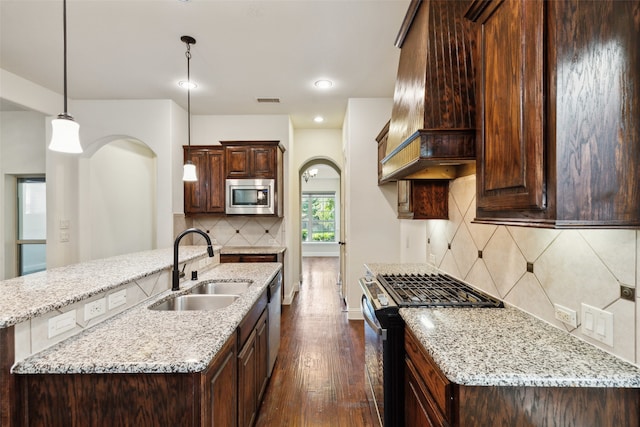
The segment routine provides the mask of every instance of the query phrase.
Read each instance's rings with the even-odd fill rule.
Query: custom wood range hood
[[[424,0],[412,0],[395,43],[401,50],[386,151],[384,157],[380,161],[382,165],[381,183],[402,179],[455,178],[457,174],[456,166],[475,162],[475,91],[473,51],[476,47],[473,34],[463,16],[469,5],[469,1]]]

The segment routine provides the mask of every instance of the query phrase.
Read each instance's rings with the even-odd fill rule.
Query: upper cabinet
[[[224,151],[222,146],[192,146],[190,147],[183,147],[185,160],[191,160],[195,166],[198,177],[198,182],[184,182],[184,210],[185,214],[219,213],[224,213],[225,209],[225,196]]]
[[[239,178],[249,178],[276,179],[277,173],[278,141],[222,141],[225,151],[226,173],[226,177],[230,179]]]
[[[477,155],[477,222],[562,228],[573,227],[640,227],[640,67],[640,3],[636,1],[603,0],[599,1],[476,0],[467,11],[466,18],[476,23],[478,42],[477,64],[479,80],[477,87],[478,110]]]

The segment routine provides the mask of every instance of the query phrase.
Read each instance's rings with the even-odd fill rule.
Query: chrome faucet
[[[179,287],[180,273],[178,266],[178,253],[179,243],[182,238],[186,235],[190,233],[197,233],[203,236],[208,244],[207,249],[209,257],[214,257],[214,252],[211,241],[209,237],[206,233],[199,229],[195,228],[189,228],[180,233],[177,237],[174,244],[174,261],[172,273],[172,291],[176,291],[180,289]]]

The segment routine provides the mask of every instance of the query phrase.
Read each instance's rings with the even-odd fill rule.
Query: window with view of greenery
[[[302,242],[336,242],[335,229],[335,192],[303,192],[301,205],[302,231]]]

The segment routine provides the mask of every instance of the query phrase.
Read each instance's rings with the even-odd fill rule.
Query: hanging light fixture
[[[183,177],[183,181],[194,182],[192,181],[197,181],[196,166],[191,162],[190,151],[191,122],[190,99],[191,84],[190,77],[190,64],[191,54],[190,49],[191,45],[196,43],[196,41],[192,36],[181,36],[181,41],[185,43],[187,48],[186,52],[187,64],[187,81],[188,105],[188,140],[187,159],[184,165]]]
[[[303,179],[304,177],[305,182],[308,182],[309,179],[314,177],[317,175],[318,171],[318,169],[314,168],[313,169],[309,169],[305,171],[302,175]]]
[[[52,120],[52,137],[48,148],[53,151],[68,153],[82,153],[82,149],[79,138],[79,125],[67,111],[67,42],[66,19],[66,0],[63,0],[63,42],[64,46],[63,50],[64,60],[64,112],[58,115],[56,119]]]

